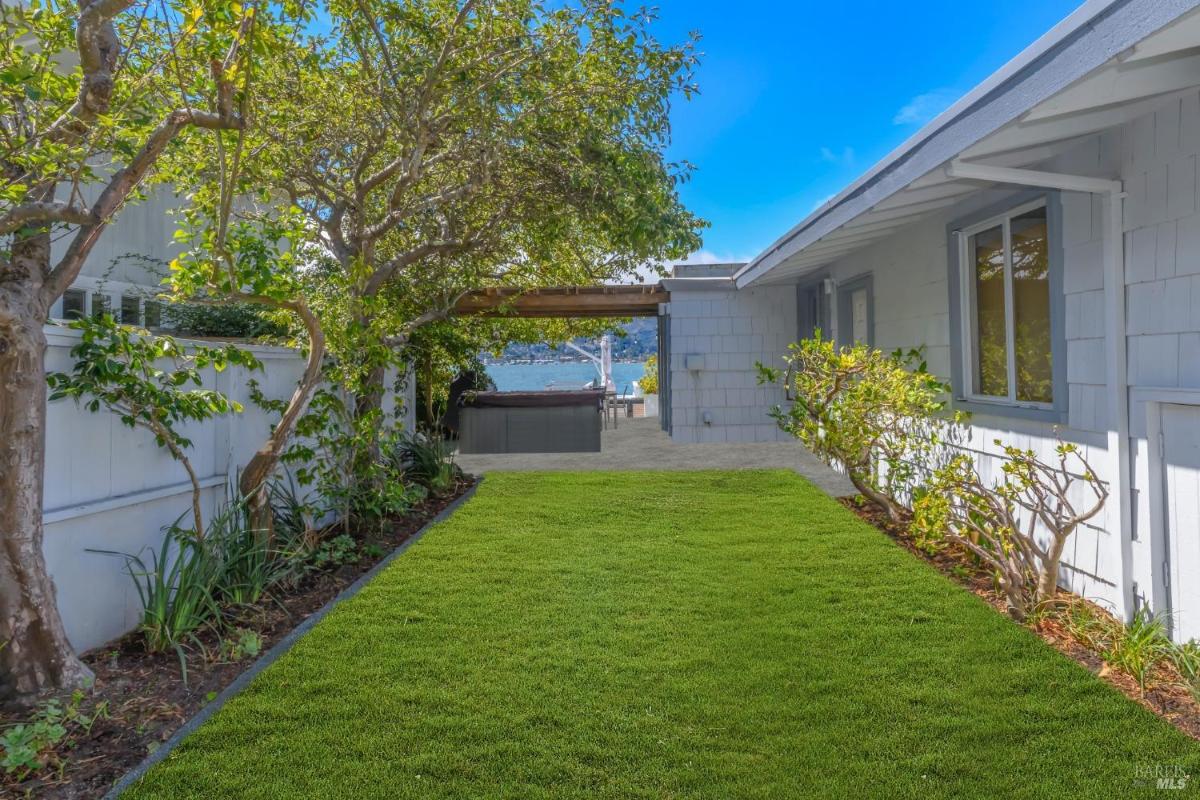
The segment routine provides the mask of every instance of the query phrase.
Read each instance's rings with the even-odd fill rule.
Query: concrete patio
[[[602,450],[598,453],[553,453],[486,455],[458,455],[457,462],[467,472],[482,474],[493,471],[667,471],[763,469],[789,469],[806,478],[827,493],[836,496],[854,494],[855,490],[848,481],[821,462],[796,442],[676,444],[660,429],[658,418],[623,418],[615,430],[611,425],[602,433]]]

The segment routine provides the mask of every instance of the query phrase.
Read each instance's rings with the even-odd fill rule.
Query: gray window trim
[[[821,271],[815,275],[807,276],[797,284],[796,291],[797,315],[797,339],[804,339],[809,337],[811,332],[804,330],[807,313],[804,308],[803,298],[806,293],[815,290],[818,298],[818,318],[812,327],[821,329],[823,338],[831,338],[833,324],[830,299],[824,292],[824,283],[830,276],[829,271]]]
[[[875,319],[873,285],[873,273],[866,273],[838,283],[836,293],[837,315],[837,341],[840,346],[853,346],[853,340],[851,298],[854,292],[865,288],[867,293],[867,346],[875,347]]]
[[[947,227],[947,251],[950,322],[952,404],[954,408],[975,414],[1065,424],[1068,418],[1068,392],[1066,353],[1063,233],[1063,215],[1061,197],[1059,191],[1029,190],[1015,193],[1001,201],[951,222]],[[1054,400],[1052,408],[1039,408],[1015,405],[1002,401],[991,402],[966,398],[963,370],[963,338],[960,276],[961,272],[959,238],[961,230],[1038,199],[1044,199],[1047,211],[1051,328],[1051,350]]]

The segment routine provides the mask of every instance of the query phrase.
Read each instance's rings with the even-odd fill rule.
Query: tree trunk
[[[872,503],[884,511],[891,523],[896,524],[903,522],[903,515],[895,502],[887,495],[873,488],[868,478],[863,477],[862,470],[847,467],[846,471],[849,479],[858,491]],[[868,465],[865,470],[871,469]]]
[[[321,380],[321,370],[325,349],[325,338],[317,317],[300,301],[292,308],[301,318],[306,327],[309,339],[309,351],[305,370],[280,420],[266,441],[244,467],[238,485],[243,496],[252,498],[251,505],[254,524],[261,529],[271,530],[272,523],[267,483],[274,475],[283,452],[300,418],[306,410],[313,395]]]
[[[1055,536],[1051,542],[1044,561],[1041,566],[1035,601],[1039,606],[1055,598],[1058,590],[1059,567],[1062,555],[1069,533],[1065,536]]]
[[[45,428],[47,393],[44,363],[46,341],[43,326],[47,311],[41,296],[43,264],[48,263],[50,242],[47,233],[36,233],[13,243],[11,263],[0,275],[0,698],[25,701],[46,690],[84,687],[93,676],[75,654],[69,642],[58,611],[53,582],[47,572],[43,551],[43,484],[45,460]]]

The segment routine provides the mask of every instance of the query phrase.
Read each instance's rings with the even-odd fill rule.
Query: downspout
[[[1115,474],[1116,486],[1108,501],[1118,529],[1110,532],[1112,556],[1119,568],[1115,613],[1126,621],[1133,615],[1134,599],[1132,572],[1132,484],[1130,460],[1130,426],[1127,366],[1125,260],[1123,228],[1123,199],[1125,195],[1122,181],[1033,170],[966,163],[955,160],[945,168],[947,176],[954,179],[975,180],[1093,194],[1103,197],[1106,219],[1104,245],[1104,281],[1106,320],[1106,360],[1112,418],[1107,430],[1107,448],[1110,474]]]

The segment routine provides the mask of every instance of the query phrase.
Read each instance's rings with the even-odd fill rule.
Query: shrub
[[[986,486],[970,456],[958,455],[936,470],[914,509],[913,530],[917,536],[933,539],[943,536],[965,547],[993,571],[1000,591],[1005,595],[1012,617],[1023,620],[1056,597],[1059,567],[1065,544],[1080,524],[1100,513],[1109,492],[1075,445],[1059,441],[1053,462],[1047,463],[1030,451],[996,442],[1004,454],[1001,480]],[[1078,509],[1075,487],[1081,484],[1087,504]]]
[[[379,526],[389,517],[406,512],[419,499],[404,481],[391,454],[400,438],[379,409],[358,415],[335,390],[323,389],[315,393],[308,412],[297,424],[298,440],[283,455],[282,460],[294,468],[298,485],[314,488],[325,504],[318,516],[333,512],[348,532],[356,521],[361,526]]]
[[[261,635],[254,631],[244,628],[239,628],[234,631],[234,636],[225,639],[222,644],[223,656],[228,661],[235,662],[257,657],[261,651],[263,642]]]
[[[55,752],[60,745],[71,744],[72,734],[79,732],[88,733],[98,719],[108,717],[108,701],[97,703],[89,713],[82,710],[84,693],[77,690],[65,706],[57,699],[49,699],[39,704],[28,721],[15,724],[0,732],[0,767],[19,782],[57,763],[61,766],[61,759]]]
[[[435,496],[441,496],[452,490],[460,477],[461,471],[454,462],[454,445],[444,438],[434,435],[417,433],[399,438],[392,455],[393,463],[396,469],[403,478],[422,486]]]
[[[280,320],[280,315],[270,311],[261,306],[242,303],[212,305],[191,303],[182,303],[169,306],[165,309],[165,322],[177,335],[205,337],[247,339],[270,337],[286,337],[289,333],[288,325]]]
[[[1118,632],[1101,651],[1104,660],[1112,666],[1120,669],[1136,679],[1141,690],[1145,691],[1149,679],[1156,667],[1170,660],[1174,646],[1167,636],[1164,616],[1160,614],[1151,614],[1144,608],[1140,608],[1128,625],[1118,625]]]
[[[350,536],[346,534],[341,534],[323,542],[319,545],[312,558],[312,565],[316,570],[334,569],[349,564],[358,563],[359,555],[357,542]]]
[[[792,404],[786,410],[777,406],[770,412],[781,428],[801,440],[814,453],[833,466],[842,468],[858,491],[896,522],[904,518],[905,506],[899,496],[911,490],[918,466],[931,460],[944,441],[949,420],[942,416],[949,387],[927,371],[919,350],[888,354],[861,344],[843,348],[818,337],[790,345],[785,373],[758,363],[759,383],[783,383]]]
[[[644,367],[644,375],[637,381],[644,395],[658,394],[658,364],[656,355],[652,355],[646,361]]]
[[[150,652],[174,650],[177,654],[186,679],[185,643],[198,643],[196,632],[203,627],[218,621],[221,611],[216,591],[222,565],[202,539],[175,526],[166,528],[159,550],[150,552],[148,564],[139,554],[113,553],[124,558],[143,608],[142,620],[138,627]]]

